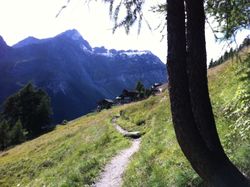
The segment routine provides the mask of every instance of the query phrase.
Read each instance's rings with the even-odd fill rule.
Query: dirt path
[[[122,176],[128,164],[129,164],[130,158],[133,154],[139,150],[140,142],[142,140],[138,139],[136,139],[132,141],[132,146],[129,148],[122,151],[116,156],[112,159],[110,163],[106,165],[106,166],[103,173],[101,175],[100,180],[93,186],[98,187],[120,187],[122,183]]]
[[[124,150],[123,150],[117,155],[105,166],[104,170],[101,175],[99,180],[92,186],[96,187],[120,187],[122,184],[122,176],[126,168],[130,161],[131,156],[136,152],[139,150],[141,139],[139,138],[137,139],[132,139],[132,146]],[[114,125],[118,132],[119,132],[124,135],[127,133],[132,133],[126,131],[116,124],[114,120],[112,120],[113,125]]]

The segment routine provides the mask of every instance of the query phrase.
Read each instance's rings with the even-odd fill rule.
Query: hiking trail
[[[126,137],[130,137],[131,139],[132,145],[128,148],[121,151],[114,157],[111,160],[105,167],[104,170],[101,174],[99,180],[92,186],[95,187],[120,187],[122,184],[122,176],[130,161],[130,159],[133,155],[135,153],[139,150],[141,139],[139,138],[141,135],[139,131],[133,132],[129,132],[123,129],[117,124],[116,123],[116,118],[112,118],[112,124],[116,129],[117,131]]]

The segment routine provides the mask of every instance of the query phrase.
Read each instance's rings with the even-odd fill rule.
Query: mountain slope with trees
[[[30,37],[20,42],[12,47],[7,46],[3,39],[0,37],[0,91],[0,104],[10,95],[14,93],[27,83],[31,82],[38,87],[43,88],[51,98],[54,115],[52,116],[54,122],[61,122],[63,119],[70,120],[92,111],[96,108],[98,100],[105,98],[115,98],[124,89],[131,89],[135,87],[137,81],[141,81],[147,88],[156,82],[166,82],[166,68],[159,58],[149,51],[138,51],[134,50],[120,51],[113,49],[109,50],[102,47],[96,48],[92,48],[88,42],[75,30],[69,30],[52,38],[44,39],[40,40]]]

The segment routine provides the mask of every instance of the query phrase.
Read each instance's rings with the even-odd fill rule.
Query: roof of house
[[[103,99],[99,101],[98,104],[99,105],[105,103],[113,103],[113,100],[109,99]]]
[[[154,88],[159,89],[160,89],[164,90],[168,88],[168,83],[164,83],[166,84],[163,84]]]

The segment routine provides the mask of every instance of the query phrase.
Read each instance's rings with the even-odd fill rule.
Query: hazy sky
[[[113,24],[109,17],[109,11],[108,6],[102,3],[98,3],[93,0],[89,5],[85,4],[85,0],[72,0],[68,7],[61,12],[60,16],[56,18],[56,15],[62,6],[66,4],[67,0],[0,0],[0,34],[10,46],[29,36],[33,36],[37,38],[44,38],[54,36],[66,30],[75,28],[80,32],[84,39],[88,41],[92,47],[105,46],[105,48],[150,50],[165,62],[167,48],[166,39],[161,42],[162,35],[159,30],[151,31],[147,28],[146,24],[142,25],[142,30],[139,36],[137,34],[137,28],[132,29],[130,34],[126,35],[123,29],[119,29],[115,34],[112,34],[112,28]],[[222,52],[222,45],[216,44],[210,29],[206,29],[208,59],[218,57]],[[156,28],[162,19],[159,15],[155,15],[149,12],[147,8],[151,5],[145,5],[145,16],[152,28]],[[238,41],[241,42],[244,37],[250,32],[246,31],[240,35]],[[165,0],[155,0],[153,1],[146,1],[149,2],[165,2]]]

